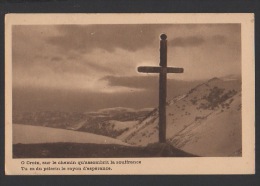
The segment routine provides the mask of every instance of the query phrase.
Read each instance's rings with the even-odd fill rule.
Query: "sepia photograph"
[[[104,160],[104,164],[113,164],[110,158],[117,159],[116,164],[143,164],[164,161],[163,166],[171,161],[188,162],[195,162],[197,167],[204,160],[236,161],[229,172],[236,173],[234,167],[238,166],[250,173],[254,172],[254,115],[244,114],[254,102],[253,61],[246,61],[244,59],[254,60],[253,51],[253,30],[244,31],[245,25],[251,23],[249,28],[253,28],[252,14],[228,14],[210,15],[196,14],[192,15],[158,14],[158,19],[154,22],[155,14],[133,15],[126,14],[90,15],[41,15],[11,14],[6,21],[7,28],[6,45],[6,94],[9,100],[6,105],[7,112],[6,123],[6,155],[10,161],[18,161],[22,164],[37,164],[34,160],[57,160],[58,164],[69,164],[67,157],[71,162],[80,159],[95,161]],[[145,166],[145,170],[140,170],[141,174],[157,173]],[[18,169],[26,174],[36,174],[24,168]],[[82,166],[73,173],[84,174]],[[248,165],[248,169],[237,162],[239,159]],[[54,167],[43,171],[60,171]],[[203,165],[205,170],[200,173],[212,173]],[[175,174],[173,170],[167,169],[166,173]],[[104,167],[104,171],[110,171],[109,167]],[[197,173],[192,169],[186,173]],[[253,162],[248,163],[248,158]],[[132,174],[126,170],[126,174]]]

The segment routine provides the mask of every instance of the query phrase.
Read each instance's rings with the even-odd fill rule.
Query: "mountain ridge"
[[[185,151],[202,156],[228,156],[242,148],[242,139],[241,135],[242,131],[241,124],[241,83],[239,79],[229,81],[225,81],[220,78],[212,78],[206,82],[198,85],[192,89],[186,94],[181,95],[167,101],[167,140],[174,146]],[[158,109],[155,109],[152,114],[140,123],[138,127],[130,131],[120,139],[130,144],[143,146],[158,141]],[[211,136],[205,133],[208,129],[210,131],[218,130],[217,133],[212,132]],[[218,135],[227,140],[225,142],[218,139]],[[211,144],[205,144],[205,141],[211,141]],[[225,143],[228,144],[229,149],[225,147]],[[235,143],[234,148],[232,148],[232,143]],[[228,125],[232,122],[232,126]],[[197,146],[197,148],[191,146]],[[211,137],[214,138],[210,140]]]

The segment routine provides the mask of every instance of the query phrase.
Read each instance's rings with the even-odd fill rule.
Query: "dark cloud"
[[[73,54],[75,55],[69,55],[67,56],[67,60],[79,60],[80,58],[80,56],[78,55]]]
[[[175,47],[193,47],[201,45],[204,43],[205,43],[205,39],[201,36],[190,36],[188,37],[177,37],[172,40],[171,40],[168,42],[170,46]]]
[[[42,55],[36,54],[35,57],[35,59],[45,60],[49,59],[49,56]]]
[[[52,56],[51,61],[61,61],[63,59],[60,57],[53,57]]]
[[[101,73],[106,72],[113,73],[117,71],[116,69],[112,68],[109,66],[107,66],[95,63],[87,63],[87,61],[85,65],[86,65],[88,69],[90,67],[92,69],[96,71],[98,72],[96,73],[101,72]]]
[[[167,27],[166,25],[162,26],[154,25],[85,25],[81,26],[77,25],[63,25],[57,27],[60,33],[60,36],[54,36],[47,39],[47,42],[53,45],[55,45],[68,52],[72,50],[77,51],[82,53],[89,52],[95,48],[99,48],[104,49],[108,51],[113,51],[117,48],[122,48],[131,51],[135,51],[146,46],[151,44],[156,40],[158,40],[158,35],[156,32],[158,28],[163,27]]]
[[[225,44],[227,42],[227,38],[225,36],[221,35],[213,35],[215,36],[211,36],[213,37],[211,38],[214,43],[220,45]]]

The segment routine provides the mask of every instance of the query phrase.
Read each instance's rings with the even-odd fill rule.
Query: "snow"
[[[117,111],[122,112],[120,111],[134,112],[135,112],[135,110],[131,108],[121,107],[114,107],[112,108],[107,108],[98,110],[99,113],[107,113]]]
[[[197,155],[206,156],[227,156],[231,155],[242,147],[242,138],[241,133],[242,129],[241,122],[241,111],[238,111],[237,108],[240,102],[239,101],[241,97],[235,95],[234,102],[229,109],[224,112],[218,112],[220,113],[215,112],[209,116],[206,120],[199,121],[193,124],[192,128],[188,128],[178,134],[178,142],[186,143],[180,148],[187,152],[193,153]]]
[[[13,144],[21,143],[24,144],[50,143],[64,142],[81,143],[86,143],[105,144],[109,144],[130,145],[116,139],[104,136],[88,133],[84,132],[72,131],[69,130],[52,128],[36,126],[27,125],[13,124]]]
[[[109,123],[114,126],[114,130],[121,130],[126,128],[130,128],[137,124],[139,122],[137,121],[124,121],[110,120]]]
[[[174,98],[169,101],[166,109],[167,121],[167,128],[166,132],[167,140],[175,147],[190,153],[206,157],[214,156],[218,157],[225,156],[238,156],[242,154],[237,152],[241,152],[242,144],[242,132],[241,109],[241,82],[238,80],[226,81],[216,78],[214,78],[196,87],[186,94]],[[158,112],[155,112],[140,123],[121,135],[119,138],[128,143],[143,146],[151,143],[158,142]],[[226,100],[222,102],[221,101],[217,107],[202,107],[201,104],[213,104],[205,99],[212,91],[216,87],[224,90],[223,94],[234,90],[236,93]]]

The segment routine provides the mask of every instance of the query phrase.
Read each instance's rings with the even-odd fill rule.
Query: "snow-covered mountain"
[[[174,146],[187,152],[202,156],[239,156],[242,152],[242,141],[241,137],[242,133],[241,124],[241,80],[233,77],[231,78],[213,78],[205,83],[201,84],[190,90],[187,94],[176,97],[168,101],[167,110],[167,140]],[[118,138],[128,143],[136,145],[145,145],[158,141],[158,110],[156,109],[137,125],[122,134]]]

